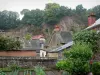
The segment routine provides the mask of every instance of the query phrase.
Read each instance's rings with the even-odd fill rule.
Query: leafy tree
[[[62,18],[65,16],[69,16],[69,15],[71,11],[71,9],[68,9],[70,8],[63,6],[58,5],[60,4],[52,3],[48,3],[47,5],[46,3],[45,12],[45,22],[50,25],[53,25],[57,24],[60,20]]]
[[[58,68],[59,69],[67,71],[71,73],[71,75],[86,75],[86,72],[87,74],[90,70],[89,69],[89,65],[88,61],[92,58],[93,53],[89,45],[85,43],[81,43],[77,42],[78,43],[74,44],[70,50],[64,52],[64,54],[66,58],[67,59],[62,60],[58,62],[57,63],[56,65]]]
[[[90,31],[84,30],[86,31],[81,31],[75,34],[74,35],[73,39],[76,43],[78,41],[82,42],[86,42],[86,43],[91,45],[93,52],[97,52],[99,50],[98,47],[99,49],[98,44],[98,40],[100,39],[100,35],[96,33],[98,32],[91,30]]]
[[[75,13],[76,11],[76,14],[80,20],[86,24],[87,24],[87,17],[88,19],[87,15],[88,17],[87,10],[87,9],[82,6],[82,3],[81,5],[77,5],[76,8]],[[73,14],[73,16],[74,16],[74,15]]]
[[[56,15],[59,10],[60,5],[55,3],[48,3],[47,5],[46,3],[45,12],[45,19],[44,19],[47,24],[54,25],[58,23],[59,21],[59,20],[56,16]]]
[[[4,37],[0,36],[0,50],[15,50],[21,48],[21,46],[20,41],[16,40],[6,37]]]
[[[20,25],[19,14],[16,12],[14,12],[5,10],[1,12],[0,13],[0,28],[1,30],[5,30],[14,28],[18,27],[19,23]]]
[[[37,26],[41,26],[43,22],[44,18],[43,19],[44,15],[44,11],[39,9],[35,9],[37,10],[32,10],[28,12],[25,14],[24,15],[23,19],[22,17],[22,22],[23,24],[27,24]]]
[[[81,14],[86,12],[86,10],[82,5],[81,3],[81,5],[77,5],[76,8],[76,13],[80,15],[81,15]]]
[[[88,13],[92,13],[91,12],[95,14],[97,19],[99,19],[100,17],[100,5],[98,5],[94,7],[93,8],[88,10]]]
[[[23,16],[24,15],[29,12],[31,11],[28,9],[24,9],[20,12]]]

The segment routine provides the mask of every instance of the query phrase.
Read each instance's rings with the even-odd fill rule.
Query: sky
[[[20,12],[22,9],[31,9],[29,10],[39,8],[40,9],[44,9],[45,8],[45,4],[49,3],[53,3],[53,2],[57,3],[61,5],[67,6],[73,9],[78,5],[80,4],[84,5],[82,6],[88,9],[93,7],[97,5],[100,5],[100,0],[0,0],[0,11],[7,10]]]

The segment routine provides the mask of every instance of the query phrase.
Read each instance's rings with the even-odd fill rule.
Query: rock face
[[[49,42],[48,41],[50,47],[55,47],[56,46],[56,47],[60,45],[60,43],[63,43],[63,42],[65,43],[68,43],[63,41],[63,40],[65,40],[65,39],[72,39],[72,36],[69,37],[69,36],[67,36],[67,33],[71,33],[71,32],[77,32],[77,31],[80,31],[85,26],[82,22],[80,22],[80,20],[78,22],[77,19],[75,17],[64,17],[62,20],[60,20],[60,22],[57,24],[60,27],[61,30],[60,31],[56,32],[52,30],[51,34],[50,32],[46,33],[46,36],[49,36],[47,37],[47,40],[49,40]],[[48,31],[50,31],[50,28],[47,26],[44,27],[44,30],[46,30],[47,27]],[[66,37],[65,37],[66,36]],[[65,37],[65,38],[64,38]]]
[[[48,45],[51,47],[55,47],[59,46],[63,43],[67,43],[71,41],[72,41],[72,36],[70,32],[65,31],[61,31],[59,32],[55,32],[55,33],[52,37]]]
[[[76,21],[78,20],[74,17],[65,17],[59,22],[58,26],[59,24],[61,28],[61,31],[78,31],[82,29],[85,25],[80,21]]]

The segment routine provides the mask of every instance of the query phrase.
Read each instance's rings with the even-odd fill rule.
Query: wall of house
[[[28,51],[22,50],[20,51],[0,51],[0,56],[36,56],[36,51],[33,51],[31,50],[32,51],[28,50],[30,51],[26,50]]]
[[[58,53],[48,53],[47,56],[50,57],[57,57],[58,59]]]

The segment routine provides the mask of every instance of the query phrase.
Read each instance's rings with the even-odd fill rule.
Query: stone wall
[[[18,65],[20,67],[30,67],[30,68],[38,65],[49,68],[55,67],[55,65],[57,61],[57,59],[55,58],[49,58],[51,57],[47,58],[46,57],[44,58],[29,57],[10,57],[6,56],[8,57],[0,57],[0,67],[8,67],[14,64]]]
[[[33,71],[17,71],[17,73],[15,74],[14,71],[12,72],[8,72],[0,73],[0,75],[32,75],[36,75],[37,74]],[[55,70],[49,70],[44,72],[46,73],[44,74],[49,75],[62,75],[59,71]],[[5,73],[6,74],[4,74],[4,73]]]

